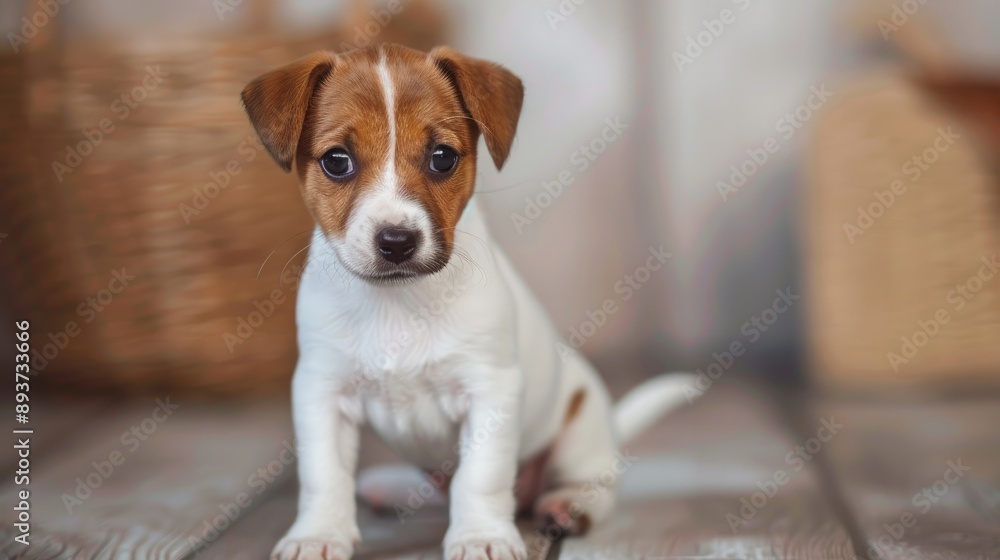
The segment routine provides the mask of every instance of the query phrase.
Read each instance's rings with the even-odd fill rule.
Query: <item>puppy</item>
[[[445,559],[525,559],[527,549],[513,521],[520,506],[576,535],[609,516],[615,500],[616,445],[653,421],[664,410],[683,401],[683,378],[654,378],[614,409],[598,375],[581,356],[565,350],[544,311],[489,234],[474,197],[479,136],[498,170],[508,158],[522,107],[523,86],[506,68],[441,47],[425,53],[390,44],[341,53],[318,52],[258,77],[241,92],[245,109],[264,146],[283,170],[297,173],[305,203],[316,224],[297,300],[299,358],[292,384],[300,492],[297,520],[272,552],[274,560],[348,559],[359,541],[355,504],[359,427],[366,421],[391,449],[447,486],[451,520],[444,542]]]

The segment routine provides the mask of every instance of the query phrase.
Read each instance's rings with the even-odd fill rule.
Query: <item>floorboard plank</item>
[[[448,517],[446,508],[426,507],[418,510],[403,523],[391,512],[376,513],[360,502],[358,508],[358,520],[362,541],[355,555],[356,560],[378,560],[392,558],[441,558],[440,546],[448,526]],[[259,508],[253,511],[198,556],[198,560],[266,560],[271,549],[291,524],[295,517],[297,498],[296,484],[289,484]],[[520,523],[524,537],[529,537],[534,528],[528,521]],[[548,550],[547,546],[533,553],[530,560],[542,560]]]
[[[23,425],[18,425],[16,429],[31,429],[34,433],[30,434],[32,459],[37,460],[59,446],[59,443],[89,423],[97,421],[107,410],[107,402],[96,400],[47,399],[31,402],[30,423]],[[11,472],[16,462],[16,456],[12,454],[5,454],[2,459],[3,472]]]
[[[614,518],[584,538],[563,541],[560,558],[775,558],[829,560],[854,558],[852,543],[821,497],[811,463],[786,460],[800,442],[782,424],[764,396],[748,388],[720,385],[707,390],[704,398],[675,412],[624,449],[625,455],[638,457],[621,473],[621,504]],[[362,531],[369,531],[359,553],[359,558],[440,558],[439,544],[448,525],[444,513],[425,508],[401,526],[393,516],[363,516]],[[226,534],[202,556],[210,560],[227,558],[262,560],[294,518],[295,484],[291,484]],[[521,527],[533,558],[544,558],[555,537],[536,530],[527,521]],[[741,511],[741,498],[748,501],[781,471],[788,476],[759,509]]]
[[[74,433],[74,437],[63,440],[58,454],[48,454],[31,466],[32,518],[31,546],[27,547],[13,541],[11,509],[0,512],[4,534],[0,534],[0,554],[10,558],[49,558],[58,559],[179,558],[209,532],[212,520],[241,516],[263,500],[262,496],[290,477],[293,469],[281,462],[292,439],[286,403],[251,402],[226,404],[184,404],[166,398],[125,406]],[[1,503],[12,503],[16,488],[8,480],[0,490]]]
[[[866,540],[864,546],[872,557],[884,560],[923,559],[983,560],[1000,558],[1000,430],[1000,397],[909,403],[826,399],[813,406],[845,427],[831,442],[828,457],[844,497],[855,515]]]
[[[568,539],[562,543],[561,558],[667,558],[854,559],[852,544],[821,498],[811,466],[803,461],[800,472],[784,458],[795,448],[794,438],[782,425],[763,396],[750,389],[727,386],[713,387],[702,400],[671,415],[632,444],[625,446],[625,454],[638,457],[621,475],[621,504],[613,520],[583,539]],[[426,507],[401,525],[395,517],[370,514],[361,508],[361,524],[365,539],[358,553],[358,558],[441,558],[440,543],[448,524],[444,511]],[[296,496],[294,482],[227,532],[201,556],[200,560],[262,560],[294,519]],[[740,518],[741,499],[751,500],[759,482],[771,481],[779,470],[788,473],[788,479],[759,510]],[[544,559],[552,543],[552,536],[536,530],[528,520],[520,524],[532,558]],[[363,440],[362,466],[396,461],[368,436]],[[741,520],[732,529],[727,514]]]
[[[29,554],[10,541],[10,533],[0,534],[0,557],[70,559],[264,559],[294,518],[296,495],[293,459],[286,450],[292,442],[287,404],[256,402],[228,405],[184,404],[160,424],[152,420],[153,403],[141,403],[116,411],[87,424],[59,444],[58,453],[38,462],[33,468],[33,543]],[[851,543],[819,493],[812,464],[787,459],[800,442],[781,423],[764,397],[750,388],[718,384],[692,405],[681,408],[623,450],[623,457],[631,457],[621,475],[621,506],[613,519],[584,538],[561,541],[561,558],[793,558],[828,559],[853,558]],[[365,540],[357,557],[366,559],[440,557],[440,543],[447,526],[445,510],[425,506],[402,524],[395,518],[362,510],[361,525]],[[125,458],[70,514],[62,496],[75,492],[78,481],[93,475],[115,450]],[[547,556],[553,541],[525,521],[521,526],[534,559]],[[396,461],[369,433],[362,444],[362,466]],[[156,429],[138,444],[127,438],[130,428],[153,421]],[[9,512],[0,512],[5,532],[10,525]],[[2,486],[0,499],[10,500],[11,487]],[[778,477],[772,497],[761,493]],[[764,502],[753,508],[744,504],[753,502],[757,493]]]
[[[675,411],[626,449],[640,458],[622,476],[620,507],[614,519],[582,539],[569,539],[563,544],[562,558],[730,558],[835,560],[856,558],[850,538],[822,496],[811,461],[796,455],[796,447],[803,444],[783,423],[766,394],[750,386],[716,384],[694,404]]]
[[[358,521],[362,536],[362,543],[356,554],[356,558],[363,559],[379,558],[395,554],[415,554],[436,549],[447,527],[447,511],[440,509],[424,508],[401,525],[393,514],[381,515],[373,512],[362,504],[358,505]],[[297,490],[295,484],[290,484],[224,534],[218,541],[198,555],[198,560],[265,560],[270,551],[294,520],[297,501]]]

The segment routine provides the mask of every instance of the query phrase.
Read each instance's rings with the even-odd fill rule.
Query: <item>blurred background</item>
[[[239,106],[238,93],[251,78],[318,48],[341,50],[387,40],[425,49],[441,43],[504,64],[522,77],[528,91],[513,154],[502,174],[481,163],[479,189],[495,235],[543,301],[570,344],[613,369],[624,360],[649,371],[726,365],[734,343],[743,349],[737,368],[793,383],[813,378],[841,387],[952,386],[996,380],[1000,355],[1000,282],[982,280],[966,295],[950,297],[998,247],[996,157],[1000,141],[1000,34],[1000,4],[987,0],[960,3],[720,0],[602,2],[595,0],[472,2],[441,0],[181,0],[169,3],[104,0],[13,0],[2,4],[2,197],[3,328],[24,317],[49,338],[35,356],[34,369],[55,389],[135,392],[177,387],[198,394],[284,391],[295,359],[292,297],[310,226],[292,176],[284,176],[261,150]],[[250,316],[277,288],[287,296],[267,317]],[[639,270],[655,248],[671,255],[659,270]],[[942,308],[950,321],[938,331],[920,326]],[[616,311],[605,319],[594,313],[610,298]],[[957,134],[934,146],[942,126]],[[135,278],[115,291],[120,272]]]
[[[296,183],[263,152],[239,104],[239,92],[252,78],[317,49],[345,50],[385,41],[425,50],[443,44],[503,64],[521,77],[527,92],[512,156],[498,174],[482,149],[478,194],[495,236],[550,313],[569,348],[593,358],[615,395],[662,370],[698,371],[698,400],[668,416],[627,449],[641,459],[622,477],[619,513],[585,541],[566,541],[564,558],[1000,558],[1000,400],[1000,165],[1000,4],[994,0],[627,0],[172,0],[3,0],[0,11],[0,335],[8,342],[30,320],[33,547],[15,542],[17,508],[0,513],[0,558],[263,558],[295,517],[294,450],[287,393],[296,357],[293,304],[311,227]],[[437,548],[448,517],[429,508],[405,524],[361,509],[362,556]],[[397,460],[366,433],[361,467]],[[0,484],[0,502],[17,504],[21,482]],[[13,345],[3,342],[0,354],[14,364]],[[13,471],[20,459],[12,454],[0,460]]]

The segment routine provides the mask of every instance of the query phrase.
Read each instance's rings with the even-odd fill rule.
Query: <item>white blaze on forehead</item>
[[[432,256],[436,251],[431,220],[422,206],[401,193],[396,165],[397,132],[396,111],[396,90],[384,50],[375,69],[385,102],[388,129],[387,148],[381,172],[371,190],[362,196],[348,221],[345,243],[345,257],[353,266],[379,259],[373,240],[379,229],[388,226],[405,226],[419,230],[423,235],[423,240],[419,245],[414,259],[418,261]]]
[[[376,72],[382,91],[385,104],[385,114],[388,128],[387,149],[379,176],[373,190],[365,197],[362,206],[365,213],[362,217],[385,224],[398,225],[415,219],[412,208],[408,208],[407,201],[400,194],[400,187],[395,163],[397,142],[396,109],[396,95],[395,88],[384,51],[382,51],[376,68]]]
[[[389,70],[385,52],[382,52],[377,68],[377,72],[383,92],[386,106],[386,116],[389,130],[388,147],[380,188],[387,189],[394,195],[398,187],[395,165],[396,143],[395,98],[395,90]]]

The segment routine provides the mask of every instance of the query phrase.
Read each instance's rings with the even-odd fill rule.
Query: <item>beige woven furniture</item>
[[[1000,272],[995,265],[1000,246],[1000,84],[971,78],[942,77],[931,80],[894,76],[869,80],[842,89],[818,122],[811,150],[803,224],[805,236],[804,253],[809,303],[809,341],[813,366],[820,379],[828,385],[853,389],[912,387],[956,388],[1000,383]]]

